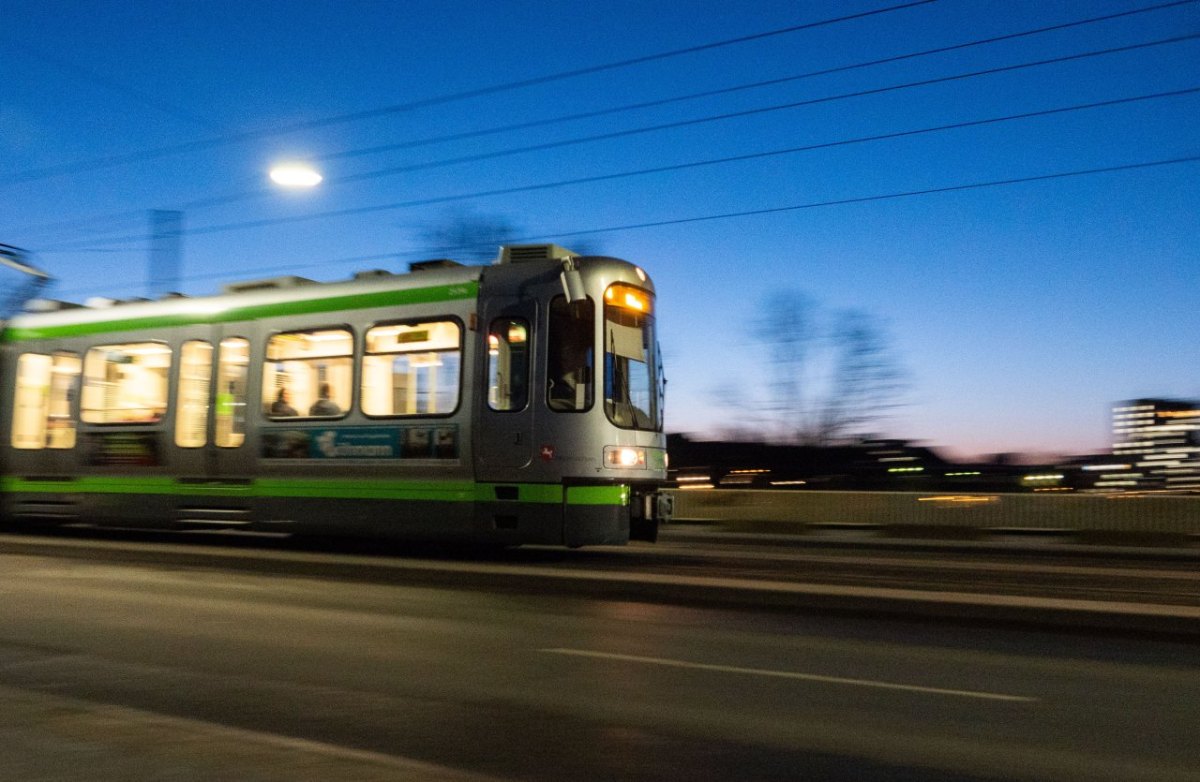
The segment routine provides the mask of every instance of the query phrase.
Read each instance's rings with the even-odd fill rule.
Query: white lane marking
[[[977,691],[940,688],[881,681],[840,677],[805,673],[688,662],[678,660],[563,648],[538,649],[543,653],[592,658],[687,669],[769,677],[905,691],[936,695],[962,697],[1010,702],[1032,703],[1041,700],[1034,697]]]

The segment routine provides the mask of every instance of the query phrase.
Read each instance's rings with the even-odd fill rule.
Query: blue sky
[[[193,2],[0,0],[0,241],[32,250],[67,299],[144,293],[149,209],[179,209],[205,198],[263,188],[254,199],[186,210],[182,286],[189,293],[213,292],[225,280],[289,272],[335,280],[367,266],[399,269],[428,250],[422,231],[455,209],[508,220],[530,238],[583,244],[566,232],[770,209],[1200,156],[1197,93],[682,170],[493,196],[478,193],[860,138],[1200,87],[1200,41],[1183,40],[1111,54],[644,133],[335,184],[339,177],[757,109],[1200,33],[1200,4],[1193,3],[955,51],[578,121],[554,120],[567,115],[782,78],[1157,5],[1149,0],[948,0],[443,104],[282,134],[268,132],[304,123],[696,46],[901,4],[899,0],[828,2],[491,2]],[[883,323],[911,381],[906,404],[876,429],[969,455],[1001,451],[1086,452],[1108,446],[1108,405],[1137,396],[1200,397],[1200,191],[1196,161],[1140,169],[589,235],[586,245],[645,265],[658,284],[661,334],[670,379],[668,429],[714,433],[743,415],[736,396],[756,394],[768,375],[751,327],[766,296],[778,289],[804,290],[827,309],[862,308]],[[522,130],[322,161],[328,184],[304,194],[266,190],[266,171],[272,163],[531,122]],[[455,202],[215,231],[211,227],[461,195]],[[260,131],[247,140],[99,167],[90,161]]]

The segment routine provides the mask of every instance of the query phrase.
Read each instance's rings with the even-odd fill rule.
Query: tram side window
[[[517,411],[525,408],[528,397],[528,379],[530,362],[529,349],[529,324],[525,319],[502,318],[493,321],[488,333],[488,402],[490,409],[498,411]]]
[[[78,355],[73,353],[54,353],[53,360],[47,426],[46,444],[49,449],[70,449],[76,446],[76,422],[73,409],[73,403],[77,395],[82,363]]]
[[[71,449],[76,444],[76,429],[71,408],[82,364],[76,354],[56,353],[52,356],[37,354],[24,354],[18,359],[14,411],[12,425],[12,447],[19,449]]]
[[[177,391],[175,423],[175,443],[184,448],[202,448],[207,442],[208,413],[213,351],[211,344],[203,341],[188,341],[183,344],[180,356],[180,376]]]
[[[249,354],[249,341],[243,338],[233,337],[222,340],[219,347],[215,415],[215,442],[218,447],[233,448],[241,446],[245,439],[245,427]]]
[[[547,404],[552,410],[566,412],[583,411],[591,408],[593,402],[594,332],[595,307],[591,299],[570,304],[563,295],[557,296],[551,302],[549,315],[547,382]]]
[[[171,349],[165,344],[154,342],[141,342],[98,346],[88,349],[84,362],[84,379],[81,409],[82,420],[89,423],[147,423],[160,421],[166,410],[167,400],[168,376],[172,359]]]
[[[457,321],[439,321],[396,323],[377,326],[367,332],[362,378],[362,409],[368,416],[448,415],[458,407],[461,375],[462,327]]]
[[[337,328],[285,333],[272,336],[267,345],[263,384],[263,405],[266,413],[272,420],[297,416],[334,418],[344,416],[351,403],[352,381],[353,334],[349,329]]]

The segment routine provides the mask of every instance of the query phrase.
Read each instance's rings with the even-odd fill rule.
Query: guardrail
[[[899,534],[949,535],[976,537],[999,534],[1056,533],[1099,538],[1110,536],[1200,539],[1200,497],[1145,494],[1082,495],[738,490],[675,490],[674,494],[674,517],[681,521],[702,521],[737,530],[801,533],[825,529],[872,529]]]

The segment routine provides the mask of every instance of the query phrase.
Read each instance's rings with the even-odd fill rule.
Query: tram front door
[[[481,385],[486,391],[480,403],[478,434],[476,444],[481,479],[502,481],[518,479],[517,472],[531,464],[534,446],[533,439],[536,411],[532,382],[536,341],[537,305],[530,299],[489,299],[481,316],[485,343]]]

